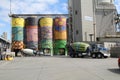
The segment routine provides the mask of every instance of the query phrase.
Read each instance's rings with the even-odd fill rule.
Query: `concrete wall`
[[[71,10],[70,14],[73,14],[71,15],[72,17],[72,24],[73,30],[71,30],[72,33],[72,31],[74,32],[70,35],[73,35],[73,40],[74,42],[81,41],[90,41],[90,37],[89,34],[93,34],[93,11],[92,0],[87,0],[89,1],[83,0],[69,0],[69,3]]]
[[[77,1],[73,0],[73,14],[72,12],[73,16],[72,15],[73,22],[73,26],[72,24],[73,30],[73,40],[74,42],[78,41],[82,41],[83,39],[82,34],[83,36],[82,32],[82,28],[81,15],[81,4],[80,6],[81,2],[80,0],[75,0]]]
[[[110,51],[111,55],[111,57],[120,57],[120,47],[112,47]]]
[[[92,0],[81,0],[81,6],[82,20],[82,32],[83,36],[82,34],[83,40],[84,41],[90,41],[90,37],[89,34],[94,34],[93,27],[93,4]],[[93,37],[92,40],[93,42]]]
[[[112,10],[97,10],[96,13],[96,36],[99,37],[105,37],[107,35],[115,35],[116,34],[115,30],[116,32],[114,24],[114,11]]]

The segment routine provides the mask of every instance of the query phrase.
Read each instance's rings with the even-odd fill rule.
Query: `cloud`
[[[68,4],[67,3],[63,3],[62,5],[63,7],[63,11],[67,11],[68,9]]]
[[[7,26],[6,25],[2,23],[0,23],[0,28],[3,27]]]
[[[39,3],[44,3],[51,4],[55,4],[59,2],[59,0],[38,0],[34,1],[36,0],[31,0],[31,1]],[[28,0],[26,0],[26,1],[27,1]]]
[[[60,0],[11,0],[11,12],[14,14],[36,14],[34,13],[43,14],[53,14],[51,13],[55,14],[59,13],[63,14],[61,13],[67,12],[67,7],[66,9],[67,3],[61,3],[60,5]],[[6,22],[9,22],[10,21],[10,17],[9,19],[8,15],[10,12],[10,0],[3,0],[0,4],[0,9],[1,15],[0,13],[0,18]],[[62,7],[62,11],[61,9]]]
[[[5,22],[9,23],[10,21],[10,19],[8,15],[9,15],[9,11],[5,10],[1,10],[0,13],[1,11],[0,17],[0,21],[1,19],[4,23]]]
[[[17,7],[14,3],[12,10],[12,12],[17,14],[18,13],[19,14],[30,13],[30,14],[38,12],[40,13],[46,10],[47,8],[48,10],[48,6],[45,4],[40,4],[36,3],[28,5],[28,4],[23,3],[19,3],[19,5]]]
[[[18,0],[14,1],[16,2],[12,2],[12,12],[15,13],[22,13],[20,14],[25,13],[32,13],[30,14],[35,13],[39,13],[37,12],[41,13],[45,12],[44,13],[49,10],[52,10],[48,7],[51,6],[55,7],[53,5],[59,2],[58,0],[28,0],[30,1],[26,0],[22,0],[24,1]],[[16,4],[17,4],[17,5],[16,6]],[[53,12],[54,14],[54,11]]]
[[[120,0],[116,0],[113,2],[117,5],[120,5]]]
[[[0,3],[0,8],[2,9],[9,10],[10,6],[10,4],[9,0],[2,0]]]
[[[52,14],[56,13],[56,11],[59,13],[63,13],[58,11],[60,10],[55,8],[55,7],[57,3],[57,7],[58,6],[62,5],[60,4],[60,0],[28,0],[30,1],[26,0],[21,0],[23,1],[19,0],[13,0],[15,1],[12,0],[10,1],[12,1],[11,3],[11,12],[15,14],[23,14],[28,13],[33,14],[36,13],[41,14],[45,13],[43,14],[50,12],[54,13]],[[1,7],[0,5],[0,8],[5,9],[9,12],[6,13],[10,13],[10,2],[9,1],[11,0],[6,0],[4,0],[2,3],[7,5],[8,6],[2,5],[1,4],[0,2]],[[66,7],[67,3],[64,3],[62,4],[63,12],[67,12],[67,11]],[[58,7],[56,8],[60,8],[62,7]]]
[[[120,0],[115,0],[115,2],[114,2],[117,10],[120,15]]]

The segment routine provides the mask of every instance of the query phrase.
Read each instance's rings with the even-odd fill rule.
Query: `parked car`
[[[120,69],[120,56],[118,59],[118,65]]]

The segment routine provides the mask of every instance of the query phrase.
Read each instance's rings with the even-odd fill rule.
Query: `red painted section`
[[[38,27],[36,26],[27,26],[26,29],[27,33],[26,31],[27,37],[27,42],[31,41],[35,42],[33,41],[37,42],[38,40]]]

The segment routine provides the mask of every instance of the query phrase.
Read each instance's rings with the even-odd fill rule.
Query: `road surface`
[[[84,58],[74,58],[59,56],[49,57],[49,56],[47,57],[20,57],[16,58],[12,61],[0,61],[0,80],[120,80],[120,71],[117,64],[117,58],[98,59]]]

